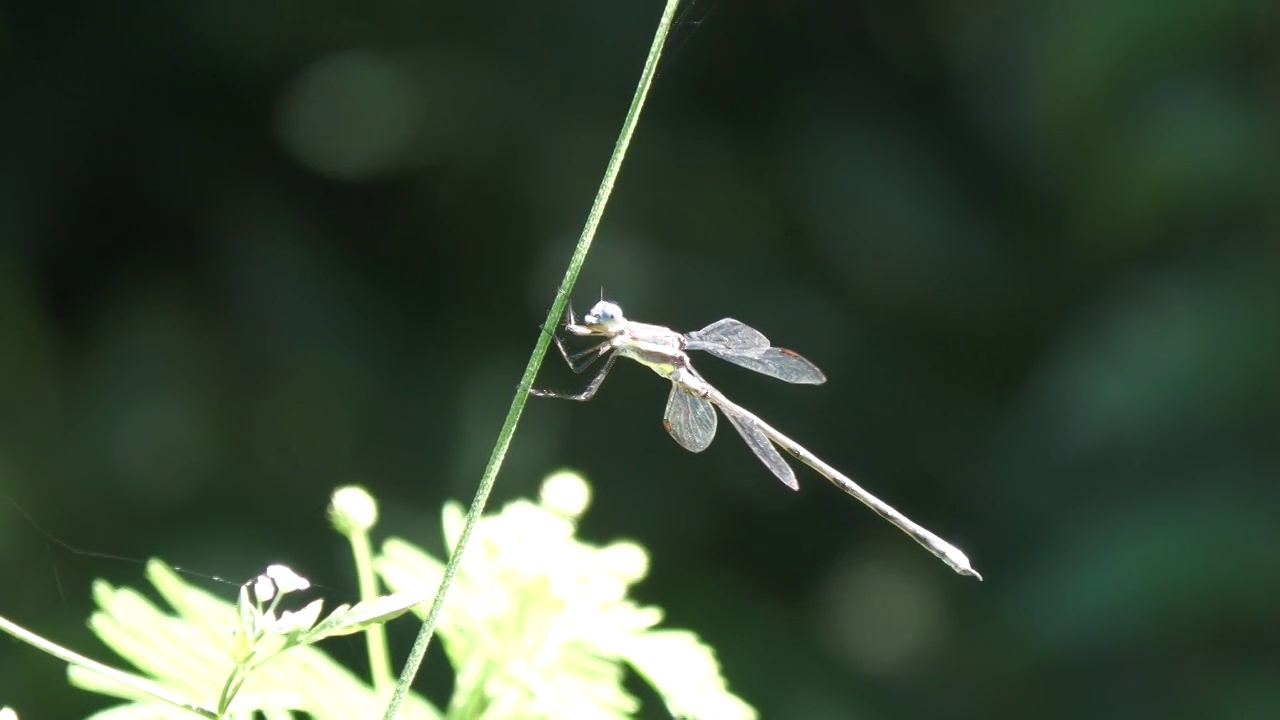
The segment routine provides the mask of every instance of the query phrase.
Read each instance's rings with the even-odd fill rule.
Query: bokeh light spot
[[[301,164],[320,174],[337,180],[358,181],[397,170],[401,166],[418,133],[425,115],[425,105],[410,73],[390,56],[370,51],[356,50],[322,58],[305,70],[282,96],[278,110],[277,125],[281,140],[288,152]]]

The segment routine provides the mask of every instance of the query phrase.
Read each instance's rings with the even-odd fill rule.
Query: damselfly
[[[817,385],[826,381],[824,374],[814,365],[793,351],[772,346],[763,334],[737,320],[725,318],[688,335],[660,326],[626,320],[618,304],[601,300],[578,323],[570,307],[564,328],[573,335],[605,338],[600,344],[571,354],[558,334],[555,343],[572,371],[579,374],[605,355],[604,365],[583,391],[572,395],[534,389],[532,395],[586,401],[594,396],[619,356],[631,358],[672,382],[664,417],[664,427],[677,443],[694,453],[707,449],[717,431],[717,406],[756,455],[785,485],[798,490],[796,475],[774,445],[785,450],[913,538],[958,573],[982,579],[960,550],[918,525],[752,413],[729,400],[696,372],[686,351],[699,350],[754,371],[792,383]]]

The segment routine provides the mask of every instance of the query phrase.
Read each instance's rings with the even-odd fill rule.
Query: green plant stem
[[[393,685],[393,674],[391,669],[385,623],[372,623],[365,631],[366,644],[369,657],[371,680],[377,697],[388,697]],[[356,570],[361,601],[372,601],[378,597],[378,587],[373,564],[373,552],[368,533],[363,527],[352,531],[347,536],[351,546]]]
[[[175,707],[211,720],[217,720],[220,716],[214,711],[190,702],[151,683],[140,680],[132,675],[115,669],[61,647],[32,633],[0,616],[0,630],[49,654],[71,665],[78,666],[111,680],[167,703]]]
[[[422,625],[384,715],[384,720],[393,720],[421,664],[439,619],[441,610],[475,526],[481,515],[516,428],[534,380],[564,311],[606,207],[653,79],[680,0],[667,0],[636,90],[588,217],[544,325],[546,332],[540,333],[475,495],[456,545],[445,568],[442,580],[427,616]]]

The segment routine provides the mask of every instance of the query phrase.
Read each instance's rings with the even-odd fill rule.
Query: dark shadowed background
[[[1044,2],[700,0],[677,30],[574,300],[584,309],[603,291],[638,319],[690,330],[731,315],[813,359],[831,378],[824,387],[790,387],[702,356],[698,367],[728,394],[969,554],[988,581],[960,578],[863,507],[804,469],[798,494],[777,483],[728,429],[704,455],[683,452],[660,427],[667,385],[636,365],[620,365],[592,404],[531,401],[498,482],[493,505],[533,493],[544,474],[566,465],[585,472],[597,493],[581,534],[596,543],[630,537],[652,550],[653,570],[638,595],[717,647],[732,687],[770,718],[1280,718],[1280,202],[1280,42],[1275,6],[1254,0],[1048,0]],[[471,3],[194,1],[178,3],[25,3],[0,12],[0,488],[56,538],[88,551],[171,562],[238,581],[279,560],[328,587],[334,602],[354,596],[347,551],[322,514],[335,485],[361,481],[384,502],[382,530],[440,550],[439,507],[447,498],[469,502],[611,150],[661,8],[660,0]],[[113,660],[85,628],[92,579],[141,585],[140,566],[63,552],[7,503],[0,512],[0,614],[101,659]],[[105,701],[67,687],[60,662],[0,639],[0,700],[32,719],[81,717]],[[418,686],[442,703],[450,682],[437,646]],[[567,391],[582,382],[550,355],[539,384]],[[396,655],[403,658],[417,625],[393,625]],[[363,669],[358,642],[330,647]]]

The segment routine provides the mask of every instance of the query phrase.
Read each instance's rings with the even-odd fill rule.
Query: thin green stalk
[[[212,710],[190,702],[149,681],[115,669],[57,645],[32,633],[0,616],[0,631],[29,644],[71,665],[75,665],[169,704],[175,707],[211,720],[217,720],[220,716]]]
[[[424,657],[437,624],[441,610],[475,526],[481,515],[516,428],[532,385],[557,325],[567,306],[569,298],[603,215],[653,79],[680,0],[667,0],[635,93],[583,230],[544,324],[546,332],[540,333],[475,495],[456,545],[445,568],[440,586],[413,646],[384,715],[384,720],[393,720]]]
[[[372,683],[378,697],[386,697],[393,684],[385,623],[373,623],[365,631]],[[363,527],[352,531],[349,536],[356,568],[361,601],[370,601],[376,599],[378,592],[378,586],[372,560],[373,552],[368,532]]]

